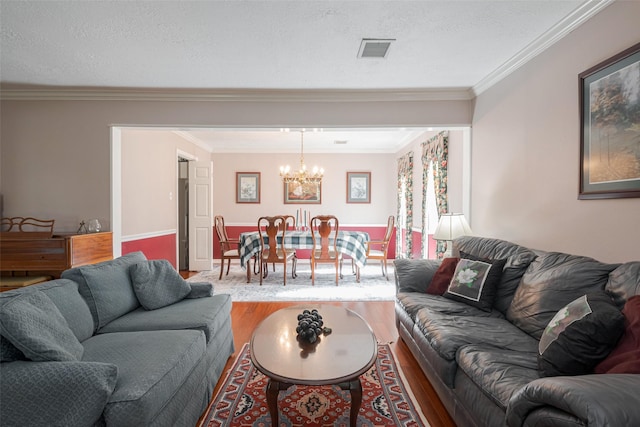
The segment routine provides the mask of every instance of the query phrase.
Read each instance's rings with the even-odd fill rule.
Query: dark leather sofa
[[[457,425],[462,426],[640,426],[640,374],[592,374],[568,376],[541,376],[538,366],[539,340],[547,324],[557,311],[585,293],[604,290],[621,310],[629,298],[640,293],[640,261],[621,264],[605,264],[587,257],[534,250],[501,240],[479,237],[465,236],[454,241],[454,256],[463,253],[486,259],[506,259],[491,312],[467,304],[424,292],[442,261],[415,259],[395,259],[396,297],[396,325],[402,340],[406,343]]]

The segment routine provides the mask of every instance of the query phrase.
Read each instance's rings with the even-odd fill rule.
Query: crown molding
[[[474,98],[505,78],[526,63],[531,60],[557,42],[589,19],[614,2],[616,0],[590,0],[577,8],[570,14],[544,34],[536,39],[526,47],[484,78],[471,89]]]
[[[280,89],[155,89],[133,88],[91,88],[69,87],[22,87],[5,84],[0,87],[0,100],[40,101],[58,100],[69,101],[188,101],[219,102],[223,101],[240,102],[383,102],[406,101],[467,101],[472,99],[473,95],[470,88],[433,88],[361,90],[318,89],[314,90]]]

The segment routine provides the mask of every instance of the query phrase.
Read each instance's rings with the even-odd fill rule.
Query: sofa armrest
[[[637,401],[637,396],[640,396],[640,375],[632,374],[604,374],[602,375],[563,376],[542,378],[532,381],[517,392],[511,398],[506,411],[507,425],[512,426],[522,426],[530,414],[542,408],[550,407],[574,416],[585,426],[607,426],[640,425],[640,406]]]
[[[394,259],[395,272],[396,292],[419,292],[424,293],[427,287],[441,263],[441,260],[411,259]]]
[[[194,299],[199,298],[208,297],[212,296],[214,291],[213,284],[208,282],[189,282],[191,289],[190,293],[185,297],[189,299]]]
[[[56,425],[73,426],[93,426],[101,417],[105,406],[115,387],[117,379],[117,367],[112,364],[89,362],[45,362],[18,361],[0,364],[0,419],[5,426],[50,426],[54,420]]]

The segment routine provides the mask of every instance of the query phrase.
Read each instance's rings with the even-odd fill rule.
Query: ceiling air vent
[[[396,39],[362,39],[362,40],[358,54],[358,58],[385,58],[388,53],[391,43]]]

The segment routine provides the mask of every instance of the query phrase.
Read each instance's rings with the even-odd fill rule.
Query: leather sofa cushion
[[[609,279],[605,289],[613,298],[618,307],[622,309],[628,299],[636,295],[640,295],[640,261],[634,261],[625,263],[616,268],[609,276]]]
[[[461,316],[439,313],[429,308],[423,308],[417,312],[416,319],[417,326],[435,350],[446,360],[455,360],[457,350],[465,345],[474,344],[489,343],[495,347],[514,350],[527,349],[537,350],[538,341],[520,330],[504,319],[489,317]]]
[[[543,332],[549,322],[561,308],[586,293],[602,291],[607,283],[610,274],[619,265],[602,263],[591,258],[554,252],[549,252],[541,255],[533,261],[531,265],[524,275],[507,312],[507,318],[514,324],[537,339],[541,338]]]
[[[83,343],[85,350],[82,361],[102,362],[116,365],[118,370],[118,383],[104,410],[104,418],[107,425],[121,426],[152,425],[156,417],[173,397],[176,392],[189,376],[204,356],[206,346],[204,332],[191,330],[181,331],[156,331],[112,333],[96,335]]]
[[[491,312],[487,312],[475,307],[439,296],[414,292],[406,292],[396,294],[396,303],[400,305],[411,318],[415,322],[417,312],[425,307],[438,313],[462,316],[491,317],[504,318],[502,314],[495,310]]]
[[[491,259],[506,259],[506,263],[504,267],[501,279],[496,291],[496,295],[493,304],[494,308],[505,314],[510,306],[511,301],[523,275],[530,264],[536,257],[536,253],[530,249],[499,239],[486,238],[473,236],[464,236],[454,240],[454,252],[458,251],[473,255],[480,258]]]
[[[441,264],[441,260],[409,259],[396,259],[394,262],[394,270],[397,292],[425,292],[434,275]]]
[[[117,332],[149,331],[190,329],[203,331],[206,337],[206,341],[210,342],[212,337],[220,330],[222,326],[229,318],[231,309],[231,297],[227,294],[217,294],[210,297],[191,299],[185,299],[174,304],[154,310],[148,311],[141,307],[117,319],[98,331],[99,334]]]
[[[539,377],[537,370],[537,354],[536,349],[529,346],[521,350],[511,350],[496,348],[489,344],[467,345],[461,348],[457,356],[458,370],[464,372],[466,376],[486,394],[496,405],[505,410],[512,395],[523,386]]]

